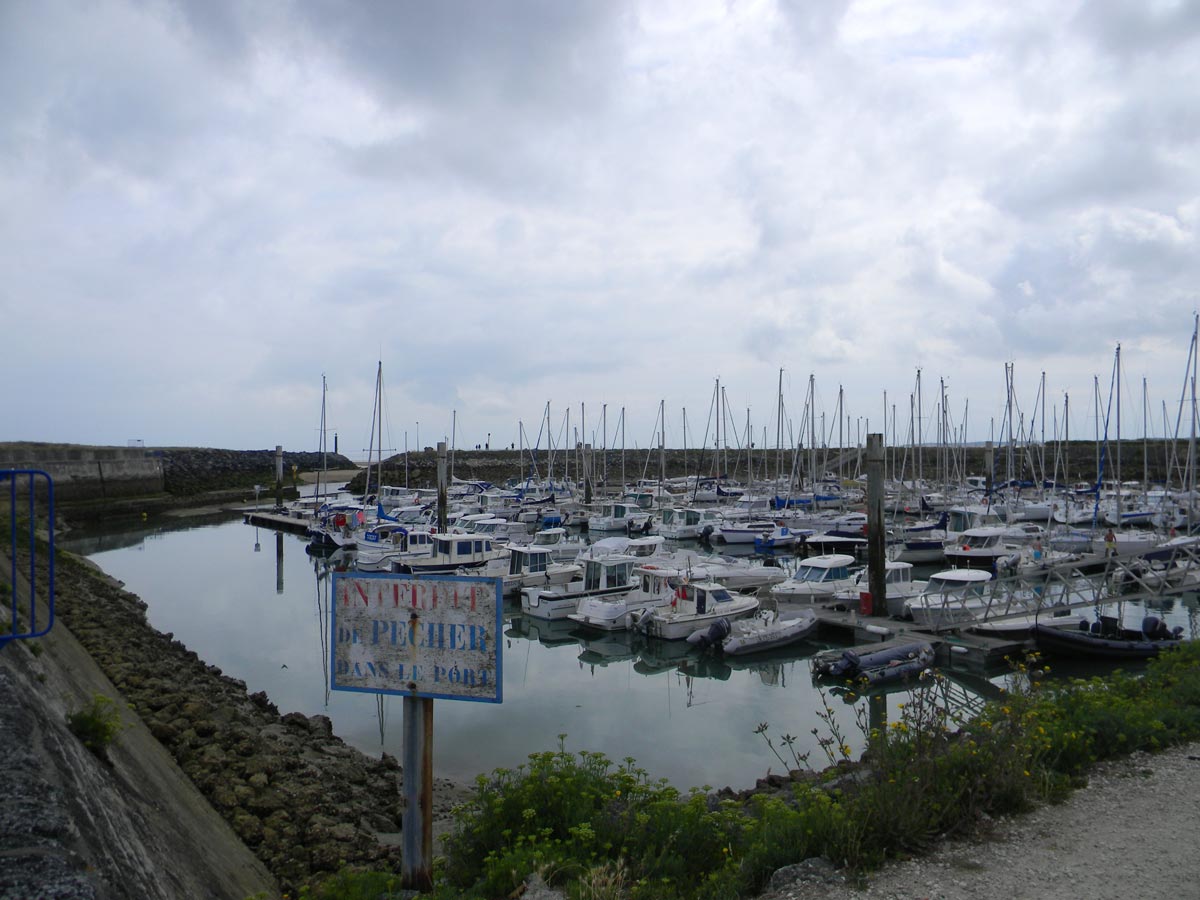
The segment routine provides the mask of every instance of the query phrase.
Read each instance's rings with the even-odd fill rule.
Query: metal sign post
[[[331,626],[331,689],[403,696],[404,729],[402,754],[404,808],[402,820],[403,887],[423,891],[432,889],[432,794],[433,702],[435,698],[502,703],[502,580],[456,576],[409,576],[352,572],[334,572]],[[439,444],[439,475],[443,473],[444,443]]]
[[[403,696],[404,726],[402,758],[405,805],[403,816],[403,879],[406,887],[425,891],[431,886],[432,848],[432,793],[433,699],[502,702],[502,587],[500,579],[456,576],[410,576],[336,571],[333,576],[334,599],[331,620],[331,689]]]

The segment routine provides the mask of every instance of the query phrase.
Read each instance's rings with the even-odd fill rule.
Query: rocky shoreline
[[[57,608],[59,616],[189,778],[278,881],[281,890],[289,892],[350,864],[399,871],[402,773],[396,760],[386,754],[379,759],[370,758],[334,735],[328,717],[279,712],[264,693],[249,694],[244,683],[207,664],[172,635],[156,631],[145,618],[146,604],[84,560],[63,556],[57,571]],[[444,824],[452,805],[465,796],[462,788],[442,779],[435,783],[435,816]]]

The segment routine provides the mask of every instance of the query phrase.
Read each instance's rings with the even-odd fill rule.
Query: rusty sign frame
[[[442,575],[400,575],[391,573],[335,572],[333,577],[330,628],[330,686],[332,690],[413,697],[501,703],[503,678],[501,639],[503,635],[503,596],[501,579]],[[377,648],[369,659],[360,649],[355,660],[354,646]]]

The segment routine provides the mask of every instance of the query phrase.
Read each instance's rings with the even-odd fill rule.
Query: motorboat
[[[988,600],[988,584],[992,579],[991,573],[977,569],[949,569],[931,575],[924,590],[905,604],[904,614],[917,625],[935,630],[954,627],[978,619],[986,608]]]
[[[565,528],[556,526],[539,530],[535,532],[529,546],[535,548],[543,548],[548,550],[556,562],[574,561],[580,554],[586,552],[589,546],[587,542],[577,537],[570,536]]]
[[[1020,547],[1009,539],[1008,529],[1002,526],[984,526],[965,530],[959,536],[945,540],[943,552],[947,563],[958,568],[984,569],[995,571],[1003,561],[1019,559]]]
[[[790,549],[803,542],[814,533],[811,529],[796,529],[778,520],[770,530],[763,532],[754,538],[754,546],[757,551],[766,552],[784,549]]]
[[[548,549],[528,546],[509,546],[509,557],[496,559],[481,569],[463,570],[458,574],[500,577],[504,596],[517,596],[523,588],[548,589],[566,584],[581,577],[584,568],[580,564],[555,562]]]
[[[625,555],[609,555],[583,561],[583,577],[565,584],[549,588],[525,588],[521,590],[521,607],[524,614],[531,617],[546,619],[564,619],[574,612],[581,600],[591,597],[615,597],[630,592],[640,584],[632,572],[639,563],[637,558]]]
[[[396,567],[400,572],[416,574],[452,573],[460,569],[479,569],[490,561],[508,556],[508,548],[496,548],[490,539],[469,534],[438,533],[431,536],[432,548],[428,555],[406,559]]]
[[[725,521],[718,526],[711,536],[713,540],[718,540],[730,544],[748,544],[755,545],[757,540],[764,534],[771,534],[776,528],[776,524],[773,520],[765,519],[750,519],[744,520]]]
[[[926,581],[913,579],[913,567],[911,563],[892,560],[886,560],[884,573],[887,613],[892,616],[903,617],[905,604],[918,595],[926,588]],[[834,599],[845,603],[852,608],[858,606],[864,593],[870,593],[870,577],[869,568],[863,568],[858,570],[850,586],[834,591]]]
[[[789,578],[773,587],[771,596],[781,602],[813,602],[829,599],[839,590],[853,587],[859,571],[854,557],[848,554],[827,554],[807,558],[801,561],[795,573]]]
[[[588,597],[579,600],[576,610],[566,617],[584,627],[601,631],[618,631],[632,628],[636,620],[648,610],[669,605],[676,599],[676,589],[687,581],[690,573],[685,569],[662,567],[652,564],[637,566],[633,572],[639,583],[634,589],[618,595]]]
[[[711,535],[723,521],[723,515],[718,509],[704,509],[689,507],[680,509],[668,508],[661,511],[661,520],[658,526],[659,534],[671,540],[684,540],[699,539]]]
[[[616,501],[603,504],[597,512],[587,517],[587,525],[589,532],[621,531],[626,532],[644,531],[650,527],[652,516],[635,502]]]
[[[754,596],[737,594],[715,581],[682,584],[677,588],[674,597],[669,605],[649,610],[636,619],[635,626],[648,636],[665,640],[683,640],[693,633],[706,629],[718,619],[724,618],[730,621],[751,615],[759,608],[759,600]]]

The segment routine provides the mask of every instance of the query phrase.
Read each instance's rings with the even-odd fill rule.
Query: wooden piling
[[[873,616],[887,616],[885,537],[883,491],[883,468],[884,458],[882,433],[867,434],[867,462],[868,484],[867,512],[868,516],[867,534],[868,572]]]

